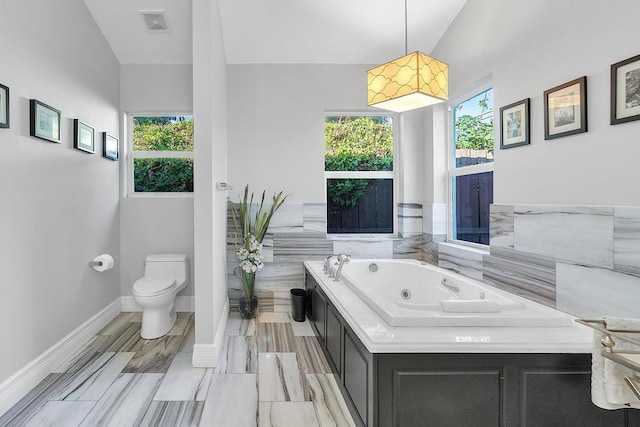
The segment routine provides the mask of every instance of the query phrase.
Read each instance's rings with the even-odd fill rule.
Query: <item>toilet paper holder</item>
[[[108,254],[102,254],[92,259],[89,263],[88,263],[90,267],[99,272],[109,271],[114,265],[114,261],[112,256]]]

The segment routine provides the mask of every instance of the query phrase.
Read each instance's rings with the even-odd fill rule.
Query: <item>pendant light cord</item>
[[[408,23],[407,6],[407,0],[405,0],[404,3],[404,8],[405,28],[405,55],[409,54],[408,53],[408,26],[407,21]]]

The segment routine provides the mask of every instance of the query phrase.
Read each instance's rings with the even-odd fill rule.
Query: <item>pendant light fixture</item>
[[[408,54],[407,15],[407,0],[405,0],[405,56],[383,64],[368,71],[368,105],[396,112],[402,112],[427,106],[448,100],[448,65],[436,59],[430,57],[418,51]]]

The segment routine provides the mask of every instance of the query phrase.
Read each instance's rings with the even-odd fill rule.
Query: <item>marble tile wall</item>
[[[492,248],[490,254],[482,257],[482,280],[487,283],[499,288],[549,306],[554,306],[556,299],[556,262],[554,258],[522,252],[506,248]]]
[[[332,254],[349,253],[356,258],[413,258],[427,261],[544,304],[584,317],[598,314],[623,315],[628,309],[611,301],[628,301],[627,295],[634,295],[640,287],[640,207],[602,207],[515,205],[491,205],[490,251],[464,248],[446,243],[447,208],[445,204],[437,203],[418,204],[401,202],[398,206],[398,239],[352,239],[326,238],[326,205],[322,203],[286,203],[275,215],[265,242],[265,268],[257,275],[257,287],[262,311],[291,312],[289,289],[304,286],[303,260],[320,260]],[[235,257],[233,224],[229,215],[228,228],[228,284],[231,308],[235,309],[241,293],[240,278]]]
[[[614,209],[610,207],[541,206],[514,206],[513,218],[514,238],[513,245],[515,249],[522,252],[552,257],[561,260],[606,268],[613,268],[613,259]]]
[[[444,243],[439,245],[438,265],[519,295],[580,317],[617,316],[637,316],[632,303],[640,298],[640,207],[605,207],[518,205],[492,205],[490,215],[490,242],[489,251]]]
[[[257,275],[256,286],[260,303],[261,311],[291,312],[290,289],[304,287],[304,276],[303,261],[308,260],[324,260],[327,256],[343,253],[349,253],[355,258],[401,258],[424,259],[433,263],[437,263],[437,242],[444,240],[445,234],[424,233],[425,222],[423,211],[429,212],[429,221],[437,221],[436,225],[428,224],[429,230],[436,233],[446,223],[443,216],[445,211],[439,206],[405,203],[398,204],[398,237],[393,239],[387,238],[365,238],[361,239],[327,238],[326,203],[294,203],[286,202],[273,218],[268,233],[263,241],[265,266]],[[236,309],[241,292],[240,274],[235,257],[235,234],[233,220],[229,209],[227,225],[228,232],[227,245],[227,279],[231,310]]]
[[[529,206],[525,205],[491,205],[491,235],[489,252],[484,254],[479,263],[476,251],[441,245],[439,265],[482,280],[492,285],[581,317],[616,316],[637,316],[637,309],[632,302],[640,300],[640,207]]]
[[[444,268],[452,270],[458,273],[478,280],[482,280],[482,269],[483,257],[485,252],[481,250],[469,247],[461,247],[458,245],[446,243],[440,243],[438,250],[438,266]]]

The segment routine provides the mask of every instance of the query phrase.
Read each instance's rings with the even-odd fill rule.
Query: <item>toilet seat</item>
[[[145,278],[137,279],[133,286],[134,293],[140,296],[153,296],[158,295],[164,293],[175,285],[176,281],[174,277],[154,278]]]

